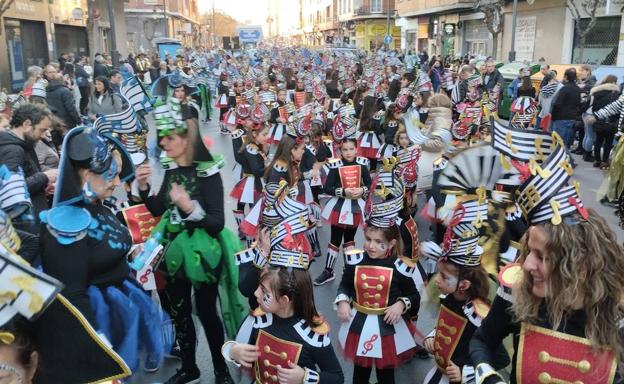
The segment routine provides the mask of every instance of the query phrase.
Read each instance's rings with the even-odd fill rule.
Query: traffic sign
[[[388,45],[392,43],[393,39],[391,35],[386,35],[384,38],[384,43]]]

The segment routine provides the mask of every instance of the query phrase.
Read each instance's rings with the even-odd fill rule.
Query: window
[[[381,13],[382,11],[382,0],[370,0],[370,12],[373,13]]]
[[[603,17],[598,18],[594,27],[586,37],[584,46],[582,63],[600,65],[615,65],[617,59],[618,51],[619,32],[621,21],[621,16]],[[572,63],[580,63],[580,38],[576,32],[575,28],[572,57]],[[580,19],[581,26],[584,28],[588,25],[590,19]]]

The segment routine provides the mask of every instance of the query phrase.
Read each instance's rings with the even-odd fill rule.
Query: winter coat
[[[20,167],[24,173],[28,190],[34,209],[35,218],[38,222],[38,214],[43,210],[48,209],[48,205],[46,197],[45,190],[48,184],[48,178],[41,170],[36,152],[33,145],[23,140],[15,135],[10,131],[0,132],[0,162],[8,167],[12,171],[17,171]]]
[[[601,84],[591,89],[590,94],[590,100],[589,104],[592,109],[598,111],[618,99],[620,94],[619,86],[617,84],[605,83],[606,84]],[[594,131],[615,131],[619,116],[615,115],[603,120],[597,120],[594,124]]]
[[[496,84],[500,84],[500,88],[502,92],[502,87],[504,83],[504,80],[502,74],[496,69],[491,73],[487,73],[483,75],[483,86],[482,84],[483,89],[488,91],[489,92],[493,90],[495,88]],[[487,78],[487,83],[486,81]]]
[[[559,82],[544,85],[540,90],[539,97],[539,103],[541,108],[539,114],[542,118],[551,113],[553,101],[558,91],[563,85]]]
[[[47,88],[47,104],[51,111],[58,117],[64,121],[67,129],[75,128],[74,127],[81,124],[81,120],[77,110],[76,110],[74,97],[72,92],[65,84],[63,80],[52,80]]]
[[[581,103],[581,93],[579,88],[575,82],[566,82],[558,92],[553,103],[552,114],[552,121],[565,120],[576,120],[579,115]]]
[[[452,113],[451,109],[443,107],[434,107],[429,109],[428,115],[425,124],[427,130],[422,132],[429,137],[431,138],[422,145],[422,149],[428,152],[441,152],[445,150],[447,144],[442,140],[442,134],[444,130],[449,131],[453,123],[452,118]]]
[[[108,115],[121,112],[123,109],[123,103],[119,96],[112,93],[107,92],[102,95],[98,97],[93,93],[90,95],[87,110],[89,115]]]

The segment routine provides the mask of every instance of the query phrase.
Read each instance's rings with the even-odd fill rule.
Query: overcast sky
[[[239,21],[244,22],[248,20],[253,24],[265,24],[267,16],[268,0],[214,0],[214,5],[216,10],[220,10],[230,15]],[[212,9],[213,0],[199,0],[198,3],[200,13],[210,12]]]

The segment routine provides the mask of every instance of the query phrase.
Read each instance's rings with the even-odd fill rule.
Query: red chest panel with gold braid
[[[518,352],[517,370],[516,374],[518,383],[605,384],[612,382],[616,371],[616,364],[613,352],[609,351],[594,354],[589,340],[536,326],[522,323]]]
[[[355,188],[360,187],[361,175],[361,167],[358,165],[352,165],[348,166],[344,166],[339,168],[339,172],[341,183],[342,188]]]
[[[144,204],[140,204],[124,209],[123,211],[123,215],[132,238],[133,243],[137,244],[145,242],[150,235],[153,229],[158,223],[160,221],[160,217],[153,217]]]
[[[437,366],[444,371],[447,367],[468,322],[466,318],[453,312],[445,306],[441,305],[436,327],[436,333],[434,339],[434,345],[435,351],[434,355]]]
[[[260,355],[255,365],[256,383],[271,384],[278,382],[277,373],[277,366],[288,367],[288,361],[297,364],[302,350],[302,345],[275,337],[264,331],[260,330],[257,337],[256,344],[259,348]]]
[[[357,303],[366,308],[375,309],[386,308],[389,304],[389,295],[391,282],[394,270],[391,268],[376,266],[361,266],[357,265],[355,271],[355,283],[356,299]]]
[[[411,237],[412,242],[412,246],[410,252],[410,258],[415,261],[419,259],[419,251],[420,247],[418,229],[417,225],[414,219],[410,217],[405,223],[405,227],[406,227]]]

